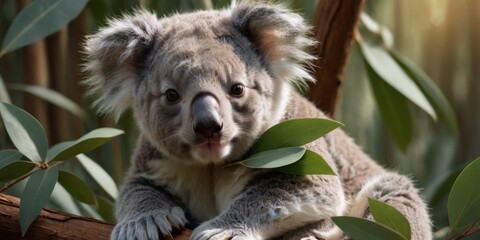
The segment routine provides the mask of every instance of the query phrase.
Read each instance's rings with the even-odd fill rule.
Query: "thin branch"
[[[0,193],[2,193],[9,188],[14,185],[21,181],[30,176],[36,172],[43,170],[45,170],[39,167],[37,167],[35,168],[29,172],[20,177],[17,178],[11,181],[5,185],[0,189]]]
[[[477,221],[469,226],[462,234],[455,238],[455,240],[458,240],[472,235],[480,231],[480,227],[479,229],[478,225],[480,222],[480,220],[477,220]]]

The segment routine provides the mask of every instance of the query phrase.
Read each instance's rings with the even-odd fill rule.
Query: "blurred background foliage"
[[[480,0],[427,0],[421,1],[367,0],[364,11],[376,21],[389,29],[393,38],[393,48],[409,58],[429,75],[440,88],[454,109],[458,122],[459,134],[451,133],[445,124],[435,121],[417,108],[413,108],[415,130],[413,139],[406,151],[401,151],[391,139],[382,121],[368,81],[362,56],[358,46],[354,47],[348,66],[335,118],[346,124],[345,128],[365,150],[384,166],[409,175],[416,179],[432,209],[435,225],[444,226],[447,222],[445,205],[449,187],[441,187],[454,183],[445,180],[480,155],[480,27]],[[125,130],[126,134],[89,155],[107,170],[117,182],[121,183],[123,175],[129,165],[129,159],[136,140],[136,133],[131,114],[126,114],[116,123],[97,115],[90,107],[89,100],[83,98],[84,87],[79,83],[83,77],[81,71],[82,56],[81,47],[86,35],[92,33],[105,24],[108,18],[117,17],[142,5],[157,12],[159,16],[200,8],[223,7],[228,6],[229,0],[198,1],[192,0],[90,0],[85,10],[63,30],[33,44],[8,54],[0,58],[0,74],[6,83],[13,103],[27,110],[40,120],[46,130],[51,143],[75,139],[88,131],[101,126],[112,126]],[[85,112],[79,111],[73,107],[60,108],[28,93],[25,88],[17,87],[19,83],[42,86],[58,91],[78,104]],[[0,39],[4,38],[8,27],[20,10],[28,4],[31,0],[0,0]],[[311,21],[317,3],[323,0],[284,0]],[[64,204],[65,200],[53,199],[51,206],[62,210],[89,215],[95,214],[78,204]],[[0,128],[0,149],[12,147],[3,128]],[[73,173],[77,171],[78,163],[73,162],[64,166]],[[46,94],[50,101],[55,101],[55,96]]]

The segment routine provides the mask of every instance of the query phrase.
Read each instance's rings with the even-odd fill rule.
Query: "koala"
[[[109,21],[107,26],[88,38],[85,45],[86,59],[85,67],[88,77],[85,81],[99,111],[118,119],[125,110],[132,109],[139,132],[137,146],[116,205],[117,224],[110,239],[163,239],[185,228],[194,229],[191,240],[248,239],[349,239],[330,220],[331,216],[351,215],[373,220],[366,198],[373,198],[393,206],[406,216],[412,227],[412,240],[427,240],[432,238],[430,221],[426,205],[409,178],[384,169],[363,152],[340,128],[304,147],[321,154],[337,175],[293,175],[266,169],[251,169],[232,162],[243,159],[251,147],[266,129],[285,120],[299,118],[326,118],[326,116],[291,86],[313,81],[307,69],[309,61],[313,59],[307,50],[316,43],[308,37],[310,29],[301,16],[278,4],[254,1],[242,1],[227,9],[203,11],[173,15],[161,18],[146,10],[138,10],[133,14]]]

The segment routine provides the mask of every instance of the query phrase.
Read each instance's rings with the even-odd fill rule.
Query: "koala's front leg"
[[[337,176],[300,176],[284,174],[272,171],[254,178],[226,211],[210,221],[204,223],[194,230],[191,240],[243,239],[265,239],[277,236],[307,224],[330,218],[330,217],[343,214],[346,204],[340,181]]]
[[[369,179],[355,198],[351,204],[349,211],[349,215],[365,218],[370,220],[374,220],[374,218],[368,207],[368,198],[372,198],[385,203],[393,207],[402,213],[406,217],[410,224],[411,228],[411,240],[428,240],[432,239],[431,224],[428,214],[426,205],[420,196],[417,190],[410,179],[404,176],[391,172],[385,172]]]
[[[118,222],[111,235],[111,240],[136,239],[140,240],[155,239],[163,239],[164,236],[169,236],[174,229],[182,229],[187,222],[184,212],[175,199],[167,192],[160,187],[155,185],[142,177],[133,178],[124,185],[116,206],[116,216]]]

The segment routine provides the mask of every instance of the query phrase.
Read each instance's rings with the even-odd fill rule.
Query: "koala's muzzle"
[[[223,127],[223,122],[220,115],[219,110],[219,103],[215,97],[207,93],[201,93],[196,96],[193,100],[191,106],[191,111],[193,122],[193,128],[196,135],[200,137],[205,138],[212,140],[217,140],[221,135],[219,134]]]

